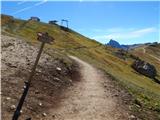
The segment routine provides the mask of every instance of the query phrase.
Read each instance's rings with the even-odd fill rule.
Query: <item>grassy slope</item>
[[[108,47],[106,47],[95,41],[85,37],[79,34],[74,31],[67,32],[61,29],[60,28],[59,26],[55,25],[51,25],[39,22],[27,21],[15,19],[13,23],[11,23],[11,18],[5,17],[7,16],[2,16],[2,33],[5,34],[12,34],[26,38],[29,42],[36,43],[37,43],[36,38],[36,32],[47,32],[52,36],[56,39],[55,40],[54,44],[50,46],[46,46],[53,49],[59,53],[64,54],[69,54],[74,55],[92,64],[101,69],[102,69],[111,75],[116,79],[130,91],[138,100],[151,107],[154,109],[160,108],[160,85],[159,85],[148,78],[135,72],[130,66],[133,61],[131,58],[127,58],[127,60],[123,60],[118,58],[114,54],[115,49]],[[147,56],[146,54],[143,58],[143,59],[156,65],[157,70],[160,71],[160,65],[158,61],[152,58]],[[160,52],[160,48],[156,48],[157,50],[157,56]],[[79,47],[88,47],[86,48],[80,48],[79,50]],[[152,54],[154,53],[150,51],[151,55]],[[158,73],[160,77],[160,73],[158,72]],[[140,54],[134,53],[138,55]],[[148,48],[147,51],[149,51]]]

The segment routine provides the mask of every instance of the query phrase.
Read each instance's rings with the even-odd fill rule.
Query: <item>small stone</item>
[[[40,106],[42,106],[42,103],[37,104]]]
[[[132,120],[136,120],[136,117],[133,115],[131,115],[130,118]]]
[[[59,67],[57,67],[56,70],[61,71],[61,68]]]
[[[116,97],[119,95],[117,94],[113,95]]]
[[[60,81],[60,79],[56,77],[54,77],[55,82],[56,81]]]
[[[69,78],[69,82],[72,82],[71,78],[70,80]]]
[[[22,109],[21,111],[20,109],[20,113],[23,113]]]
[[[129,102],[125,101],[123,102],[126,104]]]
[[[136,103],[136,107],[140,108],[141,106],[137,104]]]
[[[45,113],[41,114],[45,117],[48,115]]]
[[[38,68],[37,72],[41,73],[43,72],[39,69]]]
[[[10,100],[12,98],[8,97],[7,96],[6,100]]]
[[[15,110],[16,106],[15,105],[11,105],[10,109],[13,110]]]
[[[129,110],[132,110],[132,106],[129,106]]]
[[[37,90],[36,89],[35,94],[39,94],[39,91]]]

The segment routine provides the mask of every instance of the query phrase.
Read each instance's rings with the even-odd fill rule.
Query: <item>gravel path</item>
[[[71,56],[69,56],[73,59],[80,65],[81,79],[80,81],[73,86],[69,88],[69,89],[61,99],[59,107],[56,108],[51,110],[52,116],[53,114],[52,118],[48,118],[50,119],[59,120],[127,120],[128,118],[128,113],[126,112],[118,105],[117,100],[113,95],[113,94],[109,89],[107,92],[103,85],[105,78],[100,71],[93,67],[87,63],[75,57]]]

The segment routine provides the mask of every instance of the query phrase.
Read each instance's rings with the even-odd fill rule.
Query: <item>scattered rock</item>
[[[41,114],[45,117],[48,115],[45,113]]]
[[[38,68],[37,72],[41,73],[43,72],[39,69]]]
[[[125,104],[129,103],[127,102],[129,101],[124,101]]]
[[[137,120],[137,119],[134,115],[130,115],[129,119],[130,117],[130,120]]]
[[[57,71],[61,71],[62,69],[59,67],[56,68]]]
[[[10,108],[11,110],[15,110],[16,108],[16,106],[15,105],[11,105]]]
[[[6,100],[10,100],[12,98],[8,97],[7,96]]]
[[[69,79],[69,82],[72,83],[72,81],[73,80]]]
[[[12,68],[17,68],[17,66],[10,63],[7,63],[5,64]]]
[[[42,106],[42,105],[41,101],[38,105],[41,106]]]
[[[35,90],[35,94],[39,94],[40,92],[37,90]]]
[[[118,97],[118,94],[113,95],[116,97]]]
[[[59,78],[55,77],[54,76],[54,80],[58,82],[61,81]]]
[[[129,110],[132,110],[132,106],[129,106]]]
[[[25,42],[25,40],[21,40],[20,38],[14,38],[16,39],[11,41],[12,37],[2,35],[2,44],[8,44],[9,46],[7,47],[2,47],[2,74],[3,72],[2,79],[3,83],[2,85],[3,89],[2,100],[3,116],[10,116],[10,114],[14,114],[10,111],[14,111],[16,108],[16,104],[18,103],[10,103],[12,102],[16,102],[15,100],[17,99],[26,86],[24,86],[24,81],[28,79],[29,76],[35,61],[39,48],[38,43],[34,46]],[[31,107],[23,110],[23,114],[25,112],[31,116],[33,116],[32,119],[36,118],[36,114],[32,111],[37,111],[42,114],[39,115],[43,120],[42,113],[43,113],[43,116],[48,116],[48,114],[42,112],[47,112],[48,106],[52,106],[52,97],[56,96],[57,91],[61,90],[63,87],[68,86],[68,81],[66,81],[70,79],[70,74],[64,74],[67,73],[71,73],[73,69],[68,69],[66,65],[60,62],[59,58],[55,59],[53,54],[52,56],[51,56],[45,53],[45,49],[39,61],[38,65],[36,69],[38,71],[35,75],[34,77],[33,84],[31,84],[31,91],[28,95],[33,97],[28,97],[28,101],[26,105]],[[64,79],[60,79],[64,76],[67,77]],[[50,53],[51,55],[52,53],[52,49]],[[46,103],[45,101],[49,101],[48,100],[50,101]],[[10,42],[12,44],[10,47]],[[64,59],[66,59],[65,56]]]

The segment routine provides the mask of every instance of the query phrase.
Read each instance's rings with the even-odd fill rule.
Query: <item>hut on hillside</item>
[[[36,17],[32,17],[28,20],[32,21],[36,21],[39,22],[40,20],[40,18]]]
[[[48,22],[50,24],[58,25],[57,24],[58,21],[57,20],[53,20]]]

